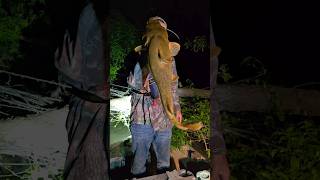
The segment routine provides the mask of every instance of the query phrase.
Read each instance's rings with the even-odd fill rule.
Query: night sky
[[[320,81],[320,74],[318,70],[319,50],[319,30],[318,23],[319,11],[315,8],[319,6],[308,3],[300,3],[277,1],[257,1],[249,0],[241,1],[215,0],[211,5],[212,7],[211,12],[213,16],[214,31],[217,44],[221,46],[223,50],[220,57],[220,63],[225,63],[230,64],[235,72],[239,71],[239,64],[242,59],[248,56],[254,56],[265,64],[271,76],[271,84],[291,87],[295,85],[307,82]]]

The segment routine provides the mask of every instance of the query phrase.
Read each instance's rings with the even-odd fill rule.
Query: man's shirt
[[[153,99],[150,95],[150,91],[149,82],[153,78],[151,73],[148,74],[144,83],[142,77],[142,71],[139,63],[136,63],[134,70],[134,74],[130,74],[130,76],[128,79],[128,83],[130,87],[140,92],[140,93],[136,92],[132,93],[131,104],[130,123],[145,124],[151,124],[155,131],[159,130],[163,130],[168,128],[172,128],[173,125],[168,118],[163,108],[160,98]],[[179,97],[177,93],[178,85],[178,78],[172,82],[172,89],[174,105],[176,111],[180,111]],[[177,77],[177,72],[176,68],[175,61],[173,61],[173,75]]]

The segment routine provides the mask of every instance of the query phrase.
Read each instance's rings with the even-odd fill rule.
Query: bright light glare
[[[111,121],[114,122],[121,122],[125,125],[129,127],[129,116],[131,109],[131,104],[130,99],[131,101],[131,96],[125,96],[121,98],[115,98],[110,100],[110,107]]]

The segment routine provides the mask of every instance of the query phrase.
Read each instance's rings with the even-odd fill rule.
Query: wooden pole
[[[213,132],[216,126],[216,123],[219,117],[219,113],[218,106],[216,99],[216,95],[215,91],[216,87],[216,82],[218,70],[218,61],[217,57],[214,57],[213,48],[214,46],[215,48],[215,43],[213,33],[211,20],[211,16],[210,19],[210,88],[211,92],[210,99],[210,113],[211,124],[210,133],[210,146],[212,151],[213,144],[212,139]],[[211,179],[213,179],[216,167],[215,168],[214,162],[214,158],[215,158],[211,150],[211,170],[210,175],[211,173]]]

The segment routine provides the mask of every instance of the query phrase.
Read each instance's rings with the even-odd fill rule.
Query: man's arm
[[[181,112],[180,101],[177,91],[178,87],[178,78],[176,66],[175,62],[173,59],[172,65],[173,73],[173,77],[177,77],[174,79],[173,78],[172,87],[173,99],[176,115],[179,121],[181,122],[182,118]]]

